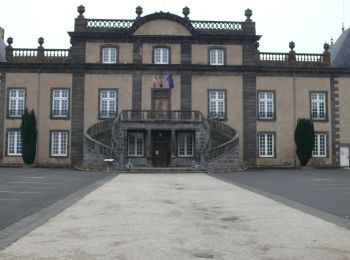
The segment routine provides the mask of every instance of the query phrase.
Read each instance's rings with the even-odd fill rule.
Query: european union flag
[[[174,86],[174,82],[172,74],[169,74],[167,77],[168,85],[171,90]]]

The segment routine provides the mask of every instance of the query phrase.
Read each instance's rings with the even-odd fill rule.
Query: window
[[[317,120],[325,120],[326,118],[326,93],[318,92],[319,93],[313,92],[311,94],[311,115],[312,119]]]
[[[274,157],[275,155],[275,135],[272,133],[262,133],[258,135],[259,141],[259,157]]]
[[[52,92],[52,112],[51,110],[52,117],[68,117],[69,101],[69,90],[65,89],[54,89]]]
[[[212,65],[224,65],[224,50],[222,49],[211,49],[209,52],[209,64]]]
[[[216,119],[225,119],[226,115],[225,110],[226,110],[225,95],[226,94],[224,90],[212,90],[210,91],[209,92],[209,118]]]
[[[56,157],[67,157],[68,155],[68,132],[66,131],[52,131],[51,134],[51,156]]]
[[[117,110],[117,90],[100,90],[100,107],[99,114],[100,118],[113,118],[116,116]]]
[[[169,64],[169,49],[167,48],[155,48],[154,51],[154,63],[157,64]]]
[[[134,133],[129,133],[128,138],[128,154],[129,156],[142,157],[144,154],[144,133],[140,132],[132,132]]]
[[[312,157],[327,157],[327,136],[325,133],[319,134],[321,133],[316,133],[315,136],[314,148],[312,152]]]
[[[22,152],[22,144],[21,135],[21,131],[15,130],[17,131],[11,131],[8,131],[8,137],[7,141],[8,145],[7,150],[7,154],[10,156],[21,156]]]
[[[192,133],[179,133],[178,136],[178,156],[181,157],[193,157],[194,151],[194,134]]]
[[[102,49],[102,62],[106,64],[110,64],[117,63],[117,48],[110,47],[106,47]]]
[[[8,115],[11,117],[20,117],[23,115],[25,106],[25,89],[10,89],[9,92]]]
[[[273,119],[274,117],[274,92],[259,92],[258,95],[258,99],[259,105],[258,103],[259,115],[259,119]]]

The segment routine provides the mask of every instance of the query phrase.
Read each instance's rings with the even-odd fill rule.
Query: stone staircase
[[[208,120],[209,127],[210,131],[210,143],[207,150],[203,155],[204,160],[202,162],[207,172],[230,172],[238,170],[240,167],[240,156],[239,139],[237,134],[235,130],[229,126],[219,121],[212,120]]]
[[[189,167],[169,167],[165,168],[147,167],[134,167],[128,170],[125,165],[125,159],[122,155],[118,159],[118,155],[123,154],[123,147],[126,147],[122,140],[126,140],[125,136],[128,131],[119,123],[122,112],[115,120],[105,120],[95,124],[88,128],[85,135],[84,154],[84,168],[106,170],[106,164],[105,159],[114,159],[112,168],[122,172],[145,173],[149,172],[160,173],[200,172],[202,171],[213,172],[231,172],[240,168],[239,139],[235,130],[229,126],[219,121],[211,120],[204,120],[204,127],[207,134],[206,139],[206,146],[200,148],[200,156],[198,165],[194,165]]]

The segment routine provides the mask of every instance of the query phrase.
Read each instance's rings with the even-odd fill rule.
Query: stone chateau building
[[[231,171],[241,167],[281,166],[286,167],[298,166],[298,162],[295,154],[294,131],[298,118],[313,118],[315,130],[315,145],[310,165],[325,167],[349,166],[350,127],[350,70],[348,65],[341,62],[339,57],[344,51],[348,31],[333,45],[324,44],[324,52],[319,54],[303,54],[294,52],[295,44],[291,42],[287,53],[259,52],[259,36],[256,32],[251,10],[245,10],[245,20],[241,22],[223,21],[202,21],[190,20],[190,8],[184,7],[182,17],[171,13],[159,12],[142,16],[142,7],[136,7],[137,18],[129,20],[93,19],[84,17],[85,7],[79,6],[74,31],[70,32],[71,49],[45,49],[43,37],[38,39],[39,46],[34,49],[15,48],[11,37],[7,39],[7,45],[1,48],[0,73],[0,165],[22,165],[20,124],[24,107],[35,110],[38,124],[37,165],[74,166],[92,168],[105,168],[105,159],[112,159],[115,169],[154,167],[178,167],[197,168],[210,171]],[[334,55],[337,62],[336,67],[331,64]]]

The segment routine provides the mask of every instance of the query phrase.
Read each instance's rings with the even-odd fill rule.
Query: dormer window
[[[224,50],[219,48],[214,48],[209,50],[209,64],[212,65],[224,65]]]
[[[169,64],[169,48],[165,47],[157,47],[155,48],[154,49],[154,63],[157,64]]]
[[[113,64],[117,63],[117,48],[113,47],[106,47],[102,48],[102,63],[107,64]]]

